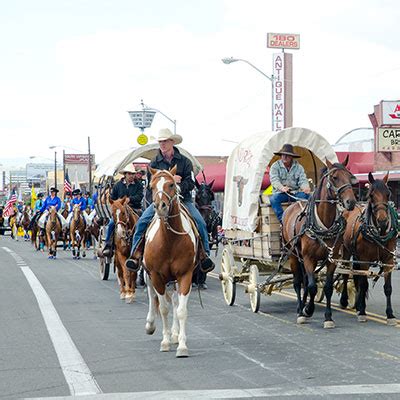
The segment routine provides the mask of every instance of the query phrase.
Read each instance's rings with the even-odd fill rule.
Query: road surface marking
[[[70,390],[71,395],[77,396],[99,394],[102,392],[97,383],[62,322],[50,298],[45,290],[30,268],[19,255],[6,247],[3,247],[15,260],[21,268],[36,298],[47,329],[57,355],[63,373]]]
[[[80,400],[126,400],[147,399],[168,400],[172,399],[176,400],[199,399],[228,399],[243,398],[298,397],[305,398],[308,396],[350,395],[395,394],[400,393],[400,384],[371,384],[320,386],[292,388],[286,387],[253,388],[245,389],[231,389],[209,390],[182,390],[138,392],[132,393],[112,393],[93,396],[83,396]],[[31,400],[68,400],[72,397],[50,397],[42,398],[30,399]]]

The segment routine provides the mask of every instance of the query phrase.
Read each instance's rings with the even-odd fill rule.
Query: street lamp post
[[[249,65],[265,77],[271,82],[271,119],[272,131],[274,131],[274,112],[273,107],[274,101],[273,103],[274,94],[274,90],[273,92],[274,86],[274,76],[272,75],[270,76],[266,74],[247,60],[230,57],[231,58],[223,58],[222,61],[225,64],[230,64],[234,62],[241,61],[246,63]]]

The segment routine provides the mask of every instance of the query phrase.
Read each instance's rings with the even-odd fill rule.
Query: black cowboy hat
[[[44,197],[44,194],[40,192],[41,193],[38,193],[37,197],[40,198]]]
[[[275,155],[288,155],[294,158],[300,158],[301,156],[294,152],[294,149],[292,145],[290,144],[284,144],[281,150],[277,152],[274,152]]]
[[[73,194],[69,191],[65,192],[65,195],[71,196]]]
[[[57,188],[53,187],[51,187],[50,190],[50,192],[53,192],[58,193],[59,191]]]
[[[75,189],[74,191],[73,189],[72,195],[76,195],[81,194],[81,193],[80,189]]]

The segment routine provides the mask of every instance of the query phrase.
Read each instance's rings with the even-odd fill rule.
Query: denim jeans
[[[131,253],[131,257],[132,256],[141,238],[149,225],[155,214],[154,204],[152,203],[143,213],[137,222],[133,238]],[[184,202],[184,204],[195,221],[197,227],[202,241],[204,246],[205,251],[209,256],[210,252],[208,237],[208,234],[206,224],[203,218],[193,203],[189,201],[190,202]]]
[[[112,235],[114,233],[115,225],[113,218],[112,217],[109,221],[107,228],[105,242],[106,244],[110,244]]]
[[[295,202],[296,200],[289,196],[288,195],[287,193],[280,192],[278,193],[274,193],[270,198],[271,207],[272,207],[279,221],[282,223],[282,221],[283,209],[281,204],[285,202]],[[309,195],[303,192],[297,192],[294,196],[297,198],[304,199],[308,199]]]

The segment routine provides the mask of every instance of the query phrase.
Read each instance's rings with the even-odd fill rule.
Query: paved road
[[[384,301],[381,281],[370,293],[369,310],[377,314],[365,324],[359,324],[352,313],[335,311],[336,330],[322,329],[323,308],[318,306],[314,317],[308,325],[295,325],[295,302],[291,290],[263,298],[259,314],[251,313],[247,296],[239,286],[236,306],[228,307],[224,303],[216,273],[208,278],[209,290],[201,292],[204,309],[200,305],[198,291],[192,294],[189,307],[188,342],[191,357],[177,360],[174,352],[159,353],[161,337],[159,319],[156,333],[152,337],[144,333],[147,299],[143,289],[139,289],[136,303],[128,305],[119,300],[116,276],[112,274],[109,281],[100,281],[97,270],[97,261],[90,258],[74,261],[69,252],[60,252],[58,260],[48,260],[44,254],[34,252],[29,243],[12,241],[9,237],[0,237],[0,279],[0,398],[69,398],[74,394],[83,399],[203,398],[282,398],[377,398],[400,398],[399,368],[400,364],[400,337],[398,328],[384,325]],[[394,308],[400,312],[399,271],[394,274]]]

